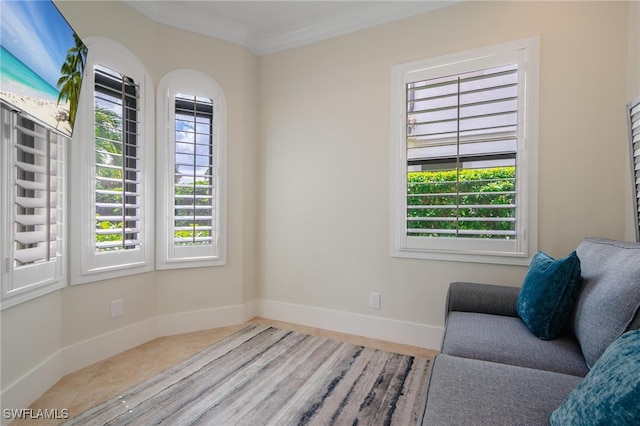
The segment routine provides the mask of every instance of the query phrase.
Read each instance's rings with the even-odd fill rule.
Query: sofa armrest
[[[446,309],[446,317],[452,311],[472,312],[517,317],[516,304],[521,288],[498,285],[483,284],[466,282],[454,282],[450,284],[447,296]]]

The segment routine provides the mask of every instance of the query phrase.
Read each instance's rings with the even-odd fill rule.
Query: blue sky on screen
[[[0,42],[4,48],[10,52],[28,67],[55,88],[60,75],[60,69],[65,60],[68,49],[75,46],[72,29],[51,1],[9,1],[1,0],[0,5],[0,15],[1,23]]]

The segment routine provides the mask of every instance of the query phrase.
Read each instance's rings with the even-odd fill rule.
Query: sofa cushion
[[[573,330],[582,348],[588,366],[592,367],[607,347],[633,324],[640,309],[640,243],[628,243],[602,239],[585,239],[576,250],[581,263],[582,281],[576,302],[572,320]],[[636,319],[635,324],[639,323]]]
[[[640,381],[638,375],[640,371],[640,330],[636,330],[625,333],[612,344],[603,354],[581,383],[569,395],[560,407],[552,413],[550,420],[552,425],[584,424],[595,425],[640,425]]]
[[[431,372],[423,417],[421,423],[426,426],[447,425],[531,425],[548,424],[550,412],[557,408],[576,385],[580,382],[581,378],[569,375],[477,360],[461,358],[440,354],[435,358]]]
[[[542,339],[547,340],[557,338],[564,327],[572,312],[580,283],[580,261],[575,251],[563,259],[556,259],[543,252],[538,252],[533,259],[523,283],[517,302],[517,313],[533,334]]]
[[[447,293],[446,306],[446,315],[453,311],[486,313],[489,314],[509,316],[517,317],[516,303],[520,292],[520,288],[489,284],[484,284],[472,282],[452,282]]]
[[[569,374],[583,377],[588,371],[577,340],[567,333],[553,340],[542,340],[533,335],[519,318],[487,314],[453,311],[448,318],[442,348],[442,352],[446,354],[532,368]]]

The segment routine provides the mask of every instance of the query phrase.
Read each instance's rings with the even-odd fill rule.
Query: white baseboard
[[[152,318],[113,331],[73,344],[62,349],[62,357],[64,361],[64,368],[63,375],[68,374],[144,343],[157,337],[157,327],[156,318]]]
[[[252,300],[245,304],[180,313],[162,315],[133,324],[86,340],[63,348],[52,355],[2,392],[0,396],[3,408],[26,408],[48,389],[64,376],[85,367],[127,350],[158,337],[190,332],[225,326],[241,324],[256,316],[339,332],[432,349],[439,349],[444,328],[408,322],[288,303],[265,300]],[[9,421],[2,418],[0,424],[4,426]]]
[[[85,367],[132,348],[158,337],[230,325],[241,324],[255,316],[256,301],[248,304],[175,314],[164,315],[148,319],[71,345],[61,349],[2,391],[0,398],[2,408],[15,409],[26,408],[59,380],[66,375]],[[0,425],[4,426],[12,420],[6,419],[1,412]]]
[[[260,301],[256,299],[254,299],[244,304],[244,313],[243,322],[246,322],[259,315],[259,311]]]
[[[241,324],[245,321],[245,305],[236,305],[232,306],[215,308],[172,314],[161,315],[157,317],[157,321],[158,337],[191,332],[226,326]]]
[[[22,377],[22,378],[5,389],[0,396],[1,406],[2,409],[23,408],[27,407],[40,396],[45,391],[52,386],[63,376],[64,360],[63,361],[62,351],[57,351]],[[0,423],[3,426],[8,425],[13,419],[6,419],[3,411]]]
[[[421,324],[378,317],[320,308],[267,300],[259,300],[258,315],[265,318],[349,334],[431,349],[439,350],[444,330],[442,327],[436,327]]]

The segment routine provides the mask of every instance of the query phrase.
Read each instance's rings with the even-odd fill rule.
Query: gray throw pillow
[[[573,330],[580,344],[588,366],[591,368],[610,344],[626,331],[633,322],[640,308],[640,243],[632,243],[601,239],[586,239],[579,246],[576,251],[580,260],[582,277],[582,283],[578,294],[572,319]]]

